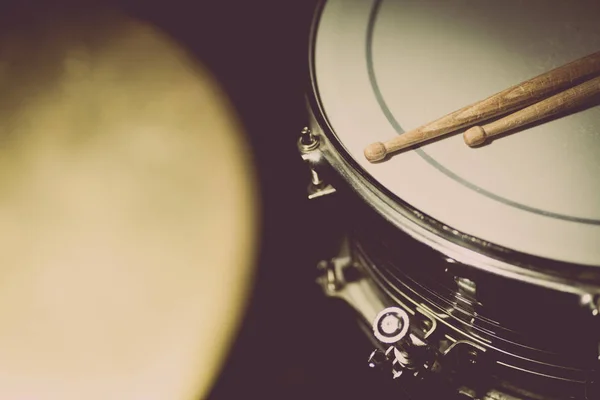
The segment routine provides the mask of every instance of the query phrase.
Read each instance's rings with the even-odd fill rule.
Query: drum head
[[[18,29],[0,35],[0,234],[2,246],[0,263],[0,397],[8,399],[138,399],[182,400],[203,398],[219,372],[243,316],[254,264],[255,210],[254,174],[241,124],[216,80],[195,60],[156,27],[117,13],[90,10],[83,15],[44,15],[37,23],[26,18]]]
[[[324,6],[315,38],[313,74],[322,108],[336,138],[347,152],[374,181],[416,209],[459,231],[507,248],[540,257],[579,264],[600,265],[600,109],[595,107],[500,138],[475,150],[465,145],[461,133],[400,153],[381,163],[371,164],[363,157],[363,150],[369,143],[386,140],[553,68],[600,50],[600,3],[595,1],[559,2],[512,0],[498,2],[464,1],[396,1],[330,0]]]

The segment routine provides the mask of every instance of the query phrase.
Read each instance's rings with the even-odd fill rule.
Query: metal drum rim
[[[600,273],[598,266],[570,263],[528,254],[497,245],[459,231],[439,221],[424,214],[392,193],[368,174],[348,153],[336,136],[333,128],[328,121],[319,93],[315,69],[315,47],[323,9],[328,0],[319,0],[314,14],[309,33],[308,54],[308,92],[306,96],[309,111],[322,131],[324,136],[320,149],[328,163],[349,183],[353,190],[381,216],[396,227],[410,236],[458,262],[484,271],[560,291],[579,294],[600,293]]]

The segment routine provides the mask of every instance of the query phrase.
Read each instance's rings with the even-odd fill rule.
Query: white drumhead
[[[241,124],[219,85],[202,66],[157,28],[116,13],[91,13],[85,18],[43,18],[44,24],[22,24],[22,31],[0,37],[0,244],[0,399],[99,399],[184,400],[204,398],[218,374],[242,319],[254,265],[255,209],[254,175]]]
[[[338,139],[348,152],[375,180],[412,206],[455,229],[493,243],[536,256],[574,263],[600,265],[600,107],[596,106],[575,114],[530,128],[475,149],[465,146],[461,133],[394,156],[386,162],[371,165],[363,156],[363,150],[369,143],[386,140],[560,65],[600,50],[600,2],[527,0],[486,1],[468,0],[438,1],[434,0],[402,1],[329,0],[325,5],[316,35],[315,52],[315,77],[324,112]]]

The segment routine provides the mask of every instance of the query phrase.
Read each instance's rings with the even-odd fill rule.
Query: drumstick
[[[482,126],[475,126],[465,131],[463,135],[465,143],[472,147],[483,143],[488,138],[520,127],[568,110],[581,104],[591,97],[600,93],[600,76],[599,76],[588,81],[559,93],[498,120]]]
[[[552,93],[567,88],[580,79],[592,76],[600,72],[600,51],[552,70],[493,95],[484,100],[469,105],[439,119],[402,134],[384,143],[379,142],[373,143],[365,148],[364,155],[371,162],[382,160],[388,154],[423,142],[494,117],[507,113],[534,103]]]

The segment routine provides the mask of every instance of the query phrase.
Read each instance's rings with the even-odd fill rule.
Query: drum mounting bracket
[[[335,193],[336,189],[332,185],[325,182],[322,177],[322,169],[326,166],[326,161],[322,153],[319,148],[320,144],[320,140],[318,136],[313,134],[311,130],[307,127],[304,127],[298,140],[298,150],[300,151],[302,158],[308,165],[311,177],[311,181],[308,187],[308,198],[312,199]]]

